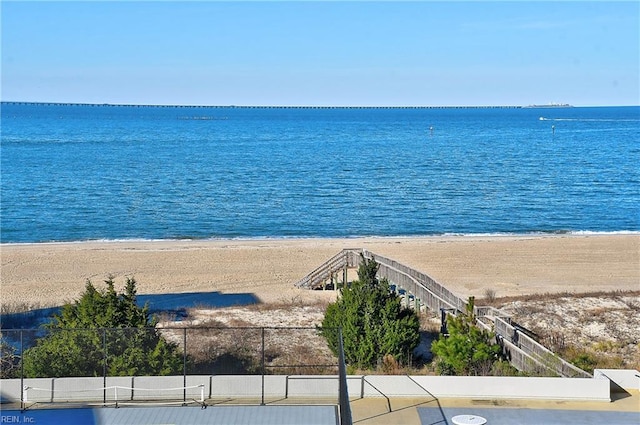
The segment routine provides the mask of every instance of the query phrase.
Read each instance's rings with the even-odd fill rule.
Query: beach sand
[[[498,297],[543,293],[640,290],[640,234],[614,234],[610,235],[484,236],[395,238],[309,239],[189,241],[148,241],[12,244],[1,244],[1,298],[3,305],[24,304],[40,307],[60,305],[80,297],[88,278],[97,286],[110,274],[116,278],[117,289],[122,289],[125,277],[136,277],[139,294],[163,294],[197,292],[210,292],[252,294],[265,303],[290,302],[295,299],[299,303],[335,299],[335,291],[310,291],[295,288],[294,284],[308,273],[344,248],[362,248],[393,259],[426,273],[461,297],[473,296],[482,297],[487,289],[492,289]]]

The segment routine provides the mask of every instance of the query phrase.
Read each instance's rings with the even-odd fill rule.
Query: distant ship
[[[550,103],[548,104],[536,104],[525,106],[525,108],[570,108],[574,106],[569,104],[563,103],[565,104],[555,103]]]

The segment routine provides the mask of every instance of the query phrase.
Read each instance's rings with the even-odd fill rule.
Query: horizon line
[[[552,102],[544,104],[510,105],[399,105],[297,105],[237,104],[216,104],[173,104],[169,103],[163,104],[138,103],[82,102],[38,101],[0,100],[1,104],[61,105],[70,106],[93,106],[98,107],[102,106],[111,107],[147,107],[222,108],[252,108],[257,109],[261,108],[270,109],[275,109],[279,108],[286,109],[361,109],[443,109],[447,108],[456,109],[491,109],[489,108],[502,109],[535,108],[569,108],[592,107],[638,107],[640,104],[634,105],[581,105],[577,106],[569,103],[560,103]]]

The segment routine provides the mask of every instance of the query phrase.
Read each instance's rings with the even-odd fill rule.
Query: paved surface
[[[569,401],[524,400],[427,399],[423,398],[393,398],[388,402],[382,397],[352,400],[351,405],[354,423],[358,425],[452,425],[451,418],[458,414],[476,414],[488,418],[487,425],[517,424],[526,425],[604,424],[615,425],[640,424],[640,392],[636,391],[630,393],[614,394],[612,402]]]
[[[558,425],[579,424],[640,425],[640,392],[635,391],[630,393],[615,394],[612,402],[521,400],[477,400],[467,399],[391,398],[375,397],[351,400],[351,405],[353,420],[355,425],[452,425],[451,418],[459,414],[472,414],[486,417],[488,425]],[[266,400],[267,406],[260,406],[259,399],[239,399],[235,400],[208,400],[209,407],[202,409],[196,404],[188,407],[165,407],[140,404],[132,406],[73,409],[62,403],[54,405],[38,404],[21,413],[18,406],[2,405],[0,423],[19,423],[93,425],[132,424],[138,425],[219,423],[229,425],[258,424],[333,425],[338,423],[335,399],[294,399]]]
[[[82,408],[32,409],[22,412],[18,410],[1,410],[0,423],[11,423],[49,425],[162,425],[166,424],[197,425],[213,424],[242,425],[338,425],[337,406],[288,406],[278,405],[256,406],[230,406],[215,406],[204,409],[197,407],[130,407],[114,408],[88,407]]]
[[[640,412],[613,412],[574,410],[548,410],[523,408],[430,408],[418,408],[417,411],[422,425],[437,425],[452,424],[452,418],[457,415],[469,415],[480,416],[487,420],[487,425],[511,425],[515,424],[524,425],[585,425],[594,424],[636,425],[640,424]]]

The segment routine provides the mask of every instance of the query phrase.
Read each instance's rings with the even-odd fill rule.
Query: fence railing
[[[345,249],[317,268],[298,283],[298,287],[318,287],[325,280],[331,277],[335,270],[348,267],[358,267],[362,261],[361,256],[366,259],[374,259],[379,265],[378,277],[387,279],[414,300],[416,307],[424,306],[435,312],[445,309],[455,314],[466,311],[468,302],[452,292],[426,274],[388,258],[363,249]],[[589,373],[574,366],[559,357],[522,331],[511,326],[504,318],[508,319],[508,315],[495,308],[486,306],[474,306],[474,313],[478,321],[478,325],[485,329],[494,331],[499,340],[505,340],[517,348],[511,355],[511,363],[517,368],[523,371],[537,373],[556,373],[564,377],[592,377]]]
[[[353,268],[358,266],[359,262],[359,254],[363,251],[360,249],[345,249],[340,252],[326,261],[303,278],[299,282],[295,283],[297,287],[309,289],[315,289],[322,288],[328,280],[332,280],[340,271],[344,272],[348,268]]]
[[[71,401],[75,399],[100,399],[104,405],[157,399],[204,403],[204,398],[211,398],[212,394],[204,394],[206,385],[198,381],[203,376],[216,377],[244,375],[254,375],[260,386],[261,404],[265,404],[265,376],[284,376],[287,389],[290,375],[322,375],[337,381],[336,402],[340,407],[341,423],[351,424],[346,383],[346,367],[340,345],[337,358],[330,350],[322,334],[337,332],[341,342],[341,333],[339,329],[299,327],[294,328],[268,327],[197,327],[69,329],[2,329],[2,357],[0,377],[19,380],[23,407],[31,401],[46,402]],[[173,385],[166,388],[144,387],[149,376],[170,375]],[[87,388],[64,388],[64,381],[71,378],[87,378]],[[162,346],[161,358],[153,356]]]
[[[149,388],[138,386],[130,386],[114,385],[103,387],[97,385],[92,388],[79,386],[78,389],[57,388],[53,385],[24,385],[22,389],[22,403],[24,407],[28,406],[32,403],[50,403],[79,401],[83,402],[102,401],[103,406],[111,405],[116,406],[143,401],[157,401],[162,400],[163,404],[179,403],[181,404],[198,403],[204,406],[206,398],[205,391],[206,384],[186,386],[161,388],[156,386]],[[102,400],[99,399],[102,392]]]
[[[453,309],[463,312],[466,308],[467,302],[450,291],[427,275],[391,259],[373,253],[365,250],[363,254],[366,259],[374,259],[380,266],[378,273],[380,277],[385,277],[390,281],[402,287],[410,292],[422,302],[430,309],[438,312],[440,308]]]
[[[307,327],[218,327],[197,326],[189,327],[66,329],[3,329],[0,334],[2,346],[0,368],[0,378],[36,378],[53,376],[96,377],[161,375],[168,374],[188,375],[253,374],[336,374],[339,361],[328,347],[320,329]],[[322,329],[322,333],[332,330]]]
[[[514,358],[513,353],[511,360],[519,369],[523,370],[540,369],[550,369],[561,376],[568,377],[593,377],[589,373],[567,362],[539,343],[529,336],[514,327],[506,321],[497,316],[494,321],[496,334],[516,347],[524,353],[526,357],[519,356]]]
[[[321,288],[327,281],[332,279],[338,272],[348,268],[357,268],[360,264],[362,255],[367,259],[374,259],[380,265],[379,276],[388,278],[392,282],[407,290],[429,308],[436,311],[442,308],[465,311],[467,302],[427,275],[389,258],[375,254],[367,250],[351,248],[353,249],[344,249],[315,269],[296,283],[296,287],[311,289]]]

